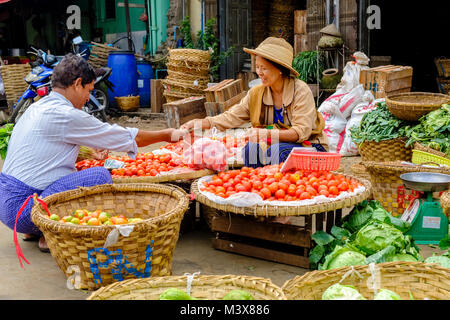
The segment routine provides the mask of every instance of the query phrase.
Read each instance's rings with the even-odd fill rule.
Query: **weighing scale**
[[[411,223],[411,228],[406,234],[411,236],[417,244],[439,244],[440,240],[444,238],[448,234],[449,222],[448,218],[444,214],[440,202],[433,199],[433,192],[441,192],[449,189],[450,181],[450,175],[427,172],[413,172],[399,175],[403,182],[404,187],[410,189],[424,192],[424,197],[414,200],[402,215],[400,219]]]

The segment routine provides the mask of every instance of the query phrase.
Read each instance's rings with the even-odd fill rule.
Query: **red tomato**
[[[271,192],[268,188],[263,188],[259,191],[264,195],[263,199],[267,199],[270,198],[272,193]]]
[[[275,194],[275,193],[279,188],[278,183],[276,182],[271,183],[268,187],[268,188],[271,192],[271,194]]]
[[[329,187],[329,193],[332,195],[338,195],[340,192],[338,188],[339,187],[334,186],[330,186],[332,187]]]
[[[285,191],[282,189],[278,189],[275,193],[275,197],[278,199],[283,199],[286,195]]]
[[[302,200],[311,199],[311,195],[307,192],[303,192],[300,196],[299,199]]]

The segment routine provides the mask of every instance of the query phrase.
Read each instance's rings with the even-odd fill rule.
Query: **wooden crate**
[[[202,97],[191,97],[163,104],[163,107],[167,122],[169,128],[179,128],[183,124],[193,119],[202,118],[206,117],[205,106],[204,108],[205,99],[202,95]]]
[[[306,26],[307,24],[307,10],[295,10],[294,13],[294,34],[305,34],[306,36],[307,32]]]
[[[214,90],[215,100],[217,102],[225,102],[241,93],[243,90],[244,92],[244,87],[242,79],[236,79],[226,84],[222,87],[216,90]]]
[[[226,79],[218,83],[203,90],[205,94],[206,102],[216,102],[215,91],[218,90],[228,84],[234,81],[232,80],[234,79]]]
[[[166,102],[166,98],[163,94],[164,92],[164,88],[162,84],[162,80],[160,79],[151,79],[150,81],[151,93],[151,107],[152,113],[158,113],[162,112],[163,106]]]
[[[296,55],[301,52],[310,50],[309,49],[308,44],[308,36],[304,34],[295,34],[294,37],[294,55]]]
[[[309,252],[313,246],[311,235],[320,230],[330,233],[333,225],[340,224],[342,217],[342,210],[338,210],[331,212],[316,214],[311,216],[291,217],[291,224],[286,224],[270,221],[262,217],[244,216],[231,213],[227,213],[212,209],[202,205],[202,214],[211,230],[217,234],[212,240],[212,245],[215,249],[294,266],[305,268],[309,268]]]
[[[225,102],[205,102],[205,108],[207,116],[215,116],[222,113],[226,111],[232,107],[236,104],[240,102],[247,92],[245,91],[244,91],[230,99]]]
[[[406,92],[410,92],[412,84],[413,68],[409,66],[400,66],[388,65],[362,70],[360,73],[360,83],[363,84],[366,90],[371,90],[376,99],[385,98],[387,95]]]

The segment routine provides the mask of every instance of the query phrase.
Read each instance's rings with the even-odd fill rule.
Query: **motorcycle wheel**
[[[23,99],[17,104],[10,117],[9,120],[10,123],[16,123],[23,114],[27,109],[33,102],[33,99],[29,98],[27,99]]]
[[[86,111],[90,114],[94,115],[96,118],[103,122],[108,122],[106,113],[105,111],[109,104],[108,97],[104,90],[100,88],[96,88],[95,91],[95,97],[97,100],[103,107],[100,111],[95,111],[96,107],[89,102],[86,104],[87,109]]]

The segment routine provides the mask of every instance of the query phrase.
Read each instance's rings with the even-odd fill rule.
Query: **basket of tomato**
[[[213,173],[213,171],[206,169],[198,170],[194,168],[190,168],[183,163],[180,157],[175,156],[169,153],[161,154],[155,154],[151,152],[145,153],[138,153],[135,160],[127,156],[109,156],[108,159],[118,161],[124,165],[120,168],[110,169],[112,177],[114,183],[155,183],[196,179]],[[97,166],[104,166],[105,160],[94,160],[88,159],[76,163],[76,168],[78,171]]]
[[[221,211],[254,216],[290,216],[307,215],[331,211],[352,206],[368,198],[371,192],[371,183],[364,179],[356,178],[352,176],[325,171],[309,171],[292,169],[286,172],[280,171],[283,164],[278,165],[271,165],[255,169],[243,166],[240,170],[230,170],[211,176],[204,177],[197,180],[191,185],[191,192],[195,194],[196,200],[204,205]]]

